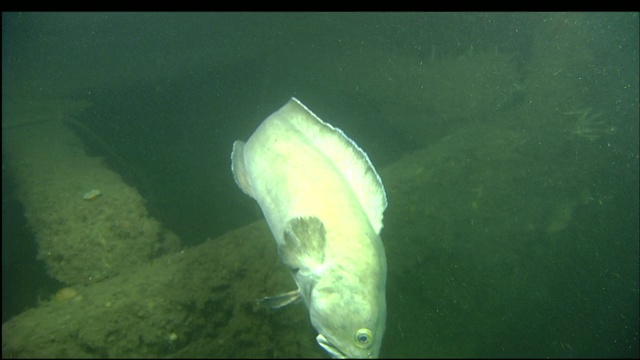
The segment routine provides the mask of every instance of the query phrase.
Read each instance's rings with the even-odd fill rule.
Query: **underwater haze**
[[[240,191],[232,178],[230,154],[234,140],[246,140],[265,118],[294,96],[325,121],[342,130],[366,152],[382,179],[388,198],[381,235],[387,258],[387,322],[380,357],[638,358],[639,354],[639,164],[638,13],[2,13],[3,154],[2,195],[2,324],[59,298],[61,288],[84,289],[128,273],[109,262],[101,279],[58,275],[79,255],[50,259],[43,255],[44,231],[31,213],[34,206],[52,206],[48,196],[62,196],[64,184],[31,183],[19,168],[22,160],[5,143],[12,134],[52,122],[63,124],[81,141],[83,155],[99,158],[141,197],[145,215],[160,222],[164,241],[146,258],[150,261],[206,244],[264,218],[254,201]],[[75,352],[50,351],[51,357],[116,356],[165,357],[328,356],[319,351],[229,339],[220,354],[203,345],[221,340],[218,308],[208,308],[212,326],[171,333],[156,345],[150,340],[118,352],[92,350],[115,345],[106,337]],[[246,308],[258,322],[268,321],[277,339],[279,312],[298,311],[285,308],[269,314]],[[17,107],[37,108],[51,115],[12,122]],[[5,344],[13,340],[3,327],[3,357],[29,355]],[[220,256],[242,262],[243,252],[225,245]],[[309,318],[297,325],[317,348]],[[135,221],[119,220],[118,235],[135,227]],[[204,280],[202,296],[216,298],[216,294]],[[78,200],[84,207],[108,199],[107,193],[93,202]],[[225,318],[238,315],[224,305]],[[181,241],[168,244],[169,232]],[[285,278],[281,288],[294,288]]]

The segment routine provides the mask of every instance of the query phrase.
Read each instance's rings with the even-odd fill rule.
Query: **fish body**
[[[308,308],[312,324],[318,332],[317,341],[331,356],[338,358],[370,358],[378,356],[385,328],[386,310],[385,290],[386,284],[386,258],[380,235],[383,212],[387,205],[386,195],[381,180],[365,153],[340,130],[324,122],[293,97],[287,104],[264,120],[247,142],[235,141],[232,154],[232,170],[236,182],[243,191],[258,202],[277,244],[279,257],[289,267],[298,287],[296,291],[267,299],[267,303],[285,305],[301,297]]]

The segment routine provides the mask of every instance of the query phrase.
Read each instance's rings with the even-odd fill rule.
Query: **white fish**
[[[236,141],[233,146],[232,169],[236,183],[247,194],[257,201],[275,238],[281,259],[291,270],[299,289],[276,297],[263,299],[263,302],[279,307],[293,302],[302,297],[309,311],[312,324],[318,332],[317,343],[334,358],[372,358],[378,356],[385,328],[386,314],[385,288],[386,284],[386,257],[379,234],[382,227],[383,212],[387,205],[386,195],[381,180],[366,154],[340,130],[321,120],[296,99],[292,98],[287,104],[264,120],[247,142]]]

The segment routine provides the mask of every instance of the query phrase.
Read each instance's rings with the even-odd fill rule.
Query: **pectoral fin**
[[[324,262],[325,250],[325,237],[326,233],[323,223],[316,217],[298,217],[288,221],[284,231],[284,243],[278,247],[278,252],[282,260],[294,273],[300,269],[307,269],[312,268]]]

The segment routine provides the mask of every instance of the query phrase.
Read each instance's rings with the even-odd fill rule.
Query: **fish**
[[[387,198],[382,181],[366,153],[342,131],[323,121],[293,96],[285,105],[264,120],[246,142],[234,141],[231,157],[233,175],[236,183],[243,192],[256,200],[274,237],[280,259],[289,268],[298,288],[284,294],[260,299],[259,303],[277,308],[302,300],[307,307],[312,325],[318,333],[316,341],[332,358],[378,358],[386,323],[386,300],[385,295],[387,267],[385,251],[380,235],[383,224],[383,213],[387,206]]]

